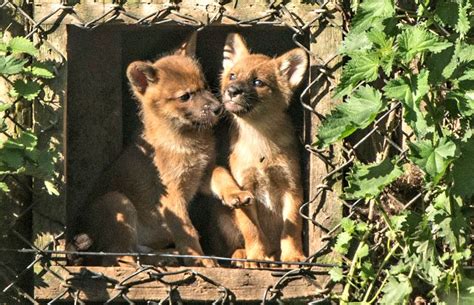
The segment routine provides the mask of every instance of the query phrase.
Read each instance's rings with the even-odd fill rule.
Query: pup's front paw
[[[250,250],[240,249],[237,250],[233,253],[232,258],[237,259],[255,260],[253,261],[234,261],[233,264],[234,266],[246,268],[265,268],[272,267],[273,264],[266,262],[254,262],[257,261],[275,261],[276,257],[273,255],[267,254],[265,250],[261,248],[255,248]]]
[[[75,236],[74,236],[73,240],[67,243],[66,246],[66,250],[68,251],[75,252],[86,251],[92,246],[93,242],[91,238],[88,234],[82,233]],[[70,264],[73,265],[79,266],[84,264],[84,258],[77,254],[67,254],[66,256]]]
[[[247,206],[253,203],[255,199],[252,193],[248,191],[238,191],[236,192],[231,192],[223,196],[223,203],[228,206],[232,208],[240,208],[246,206]]]
[[[281,261],[284,262],[302,262],[306,260],[306,258],[302,252],[300,251],[290,251],[286,252],[286,251],[281,253]],[[296,268],[300,266],[297,264],[288,264],[292,268]]]
[[[187,265],[205,267],[219,267],[218,263],[214,260],[210,259],[204,259],[200,258],[198,259],[192,259],[185,261],[186,266]]]

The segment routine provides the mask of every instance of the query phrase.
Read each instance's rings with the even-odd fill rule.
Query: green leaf
[[[469,275],[462,278],[462,279],[459,295],[455,289],[445,292],[441,297],[442,300],[446,302],[446,305],[456,304],[463,305],[469,305],[474,304],[474,280],[470,279]]]
[[[347,253],[349,249],[349,244],[352,239],[352,237],[350,233],[346,232],[342,232],[337,235],[337,240],[333,250],[340,254],[344,255],[347,254]]]
[[[37,77],[49,79],[54,77],[53,67],[51,64],[40,62],[34,62],[31,66],[29,70],[31,74]]]
[[[378,76],[378,72],[380,65],[380,61],[379,56],[375,53],[371,53],[367,54],[359,54],[353,58],[345,65],[340,83],[336,89],[336,93],[335,98],[339,98],[348,93],[347,88],[352,89],[357,83],[361,81],[370,82],[376,80]]]
[[[396,165],[388,159],[386,159],[380,163],[376,164],[363,165],[356,163],[353,167],[351,172],[347,179],[348,186],[344,189],[344,193],[343,197],[346,199],[353,199],[366,198],[368,199],[377,197],[383,189],[394,181],[403,174],[403,172],[400,167]]]
[[[362,233],[363,233],[367,232],[369,228],[367,224],[363,222],[359,222],[361,223],[357,223],[356,228],[355,228],[357,232]]]
[[[23,150],[35,148],[37,144],[37,136],[32,133],[27,131],[23,131],[19,137],[14,139],[8,139],[2,143],[2,145],[0,148]]]
[[[470,62],[474,61],[474,45],[471,44],[461,43],[459,49],[458,53],[458,57],[460,62]]]
[[[428,93],[430,88],[428,82],[429,73],[427,70],[423,70],[417,75],[402,76],[388,82],[384,88],[385,94],[388,98],[396,99],[403,103],[405,112],[405,119],[418,137],[426,135],[433,127],[429,128],[425,115],[420,108],[420,103],[423,97]]]
[[[465,72],[459,79],[460,81],[465,80],[474,80],[474,69],[470,69],[472,70],[465,71]]]
[[[460,156],[453,164],[452,172],[453,184],[453,193],[466,198],[471,198],[474,194],[474,137],[470,137],[467,141],[461,144],[460,151]]]
[[[394,305],[403,304],[408,298],[412,291],[412,287],[410,282],[408,278],[404,276],[399,276],[398,279],[392,275],[382,290],[385,293],[380,301],[380,305]]]
[[[376,52],[380,59],[380,65],[385,73],[385,74],[389,75],[391,72],[396,53],[396,48],[394,45],[394,37],[387,38],[387,35],[382,31],[376,29],[372,29],[367,35],[368,39],[376,46]]]
[[[44,184],[49,195],[52,195],[59,196],[59,192],[54,184],[50,181],[46,181],[48,180],[44,181]]]
[[[409,77],[403,76],[396,79],[391,80],[384,88],[387,97],[395,99],[402,101],[406,104],[411,104],[415,102],[419,102],[429,91],[428,79],[429,73],[427,70],[423,70],[417,75],[410,74]]]
[[[433,34],[429,32],[421,25],[415,26],[407,26],[404,30],[397,38],[399,46],[400,54],[402,58],[405,63],[409,63],[416,55],[421,54],[427,51],[437,53],[451,46],[453,44],[449,42],[440,42],[437,37]]]
[[[27,62],[27,60],[18,59],[14,57],[11,55],[7,56],[0,56],[0,74],[7,75],[11,75],[20,73],[23,69],[24,66]]]
[[[26,155],[27,157],[27,152],[32,150],[36,147],[37,143],[37,138],[34,134],[24,131],[18,138],[12,139],[8,139],[2,142],[0,148],[0,174],[11,173],[15,173],[24,172],[27,164]]]
[[[465,246],[467,241],[466,234],[469,230],[469,225],[460,208],[459,203],[463,204],[462,200],[459,197],[457,202],[453,197],[449,195],[447,191],[443,191],[434,200],[434,205],[429,206],[426,210],[426,213],[432,223],[432,230],[438,234],[443,240],[444,247],[450,247],[449,251],[451,255],[454,255],[460,248]],[[463,258],[464,254],[459,252],[456,256]],[[451,259],[455,259],[452,256]]]
[[[7,184],[3,182],[0,182],[0,191],[5,193],[9,192],[9,188]]]
[[[368,50],[370,50],[372,46],[372,42],[368,40],[367,34],[363,32],[359,33],[355,32],[349,32],[349,33],[345,38],[342,44],[342,46],[339,53],[349,55],[354,54],[358,52],[362,52]]]
[[[429,80],[431,84],[437,84],[447,79],[449,79],[459,64],[459,62],[455,53],[455,47],[451,47],[446,49],[439,53],[433,54],[427,59],[426,63],[427,67],[430,71]]]
[[[449,164],[454,160],[456,153],[456,144],[447,138],[442,138],[436,145],[432,145],[431,141],[427,140],[409,144],[411,150],[410,159],[422,169],[428,176],[427,178],[435,184],[437,184],[443,177]]]
[[[364,258],[364,257],[368,256],[369,252],[369,248],[368,244],[364,243],[360,249],[359,248],[358,255],[359,259]]]
[[[381,93],[375,89],[369,86],[364,86],[355,91],[348,101],[337,106],[335,110],[326,119],[319,129],[317,137],[317,145],[324,147],[348,136],[358,129],[363,129],[370,125],[375,119],[377,115],[385,106]]]
[[[36,135],[30,132],[24,131],[23,131],[20,136],[16,139],[16,142],[21,145],[22,145],[23,148],[28,149],[32,149],[36,147],[38,142],[38,139]]]
[[[391,17],[395,14],[395,9],[394,4],[392,0],[367,0],[362,2],[359,8],[357,13],[354,17],[352,21],[352,31],[361,32],[370,28],[375,24],[380,22],[384,19]]]
[[[448,25],[452,27],[454,27],[457,23],[459,18],[458,17],[459,4],[455,2],[443,0],[436,4],[436,15],[441,21],[444,25]]]
[[[466,5],[464,6],[460,5],[458,9],[458,21],[455,27],[456,31],[460,34],[461,38],[465,38],[464,37],[470,29],[470,23],[468,15],[468,9],[472,8],[470,3],[466,3]]]
[[[462,90],[453,90],[449,92],[448,92],[446,96],[446,100],[454,102],[456,105],[460,115],[466,118],[467,118],[471,119],[474,115],[474,92],[466,92]]]
[[[22,152],[17,150],[5,149],[1,149],[0,147],[0,174],[13,173],[24,166],[24,161]]]
[[[13,87],[10,93],[13,97],[17,98],[18,97],[22,97],[30,101],[37,97],[38,95],[41,91],[41,85],[38,83],[34,81],[28,80],[17,80],[13,83]]]
[[[330,269],[328,273],[329,273],[330,276],[332,281],[336,282],[340,282],[344,277],[343,273],[343,269],[339,267],[334,267]]]
[[[35,173],[34,175],[38,177],[48,178],[54,176],[55,170],[55,162],[56,154],[50,151],[41,151],[35,150],[35,156],[31,159],[35,160],[35,170],[34,168]]]
[[[375,280],[376,273],[373,266],[371,262],[366,260],[362,263],[360,271],[360,275],[363,280]]]
[[[0,102],[0,112],[4,112],[6,110],[10,109],[12,106],[12,104],[11,104]]]
[[[37,56],[39,52],[31,41],[23,37],[15,37],[10,40],[8,44],[8,49],[12,51],[11,52],[15,54],[20,53],[25,53],[33,56]]]
[[[342,218],[340,222],[342,230],[351,234],[355,231],[355,229],[356,225],[354,220],[352,220],[346,217]]]

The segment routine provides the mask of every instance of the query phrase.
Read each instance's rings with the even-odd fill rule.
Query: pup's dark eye
[[[264,82],[258,79],[256,79],[253,81],[253,85],[256,87],[262,87],[266,84]]]
[[[231,73],[229,77],[230,80],[236,80],[236,75],[233,73]]]
[[[191,98],[191,94],[190,93],[186,93],[179,97],[179,98],[182,102],[186,102]]]

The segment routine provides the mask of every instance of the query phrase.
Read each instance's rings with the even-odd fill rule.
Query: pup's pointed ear
[[[285,77],[289,84],[291,89],[296,88],[302,80],[306,71],[308,63],[308,57],[305,51],[299,47],[288,52],[277,58],[278,63],[279,67],[280,73]]]
[[[137,94],[143,95],[150,84],[158,81],[158,70],[150,64],[142,61],[135,61],[130,64],[127,69],[127,76],[130,82],[135,93]]]
[[[223,55],[223,66],[224,70],[231,68],[238,60],[245,56],[249,54],[249,52],[244,39],[238,33],[232,33],[227,36],[224,48]]]
[[[176,55],[180,55],[185,56],[194,57],[196,53],[197,36],[197,32],[193,32],[183,44],[176,50],[174,54]]]

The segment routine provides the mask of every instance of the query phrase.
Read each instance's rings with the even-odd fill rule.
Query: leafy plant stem
[[[366,292],[364,297],[363,302],[367,302],[368,299],[375,284],[378,277],[379,277],[385,266],[396,251],[400,245],[397,241],[393,246],[391,250],[389,252],[385,257],[378,269],[375,276],[373,281],[370,284]],[[376,294],[373,299],[375,300],[378,296]]]
[[[384,279],[380,285],[379,289],[377,290],[374,296],[368,303],[369,304],[371,304],[375,302],[382,291],[387,281],[391,274],[387,273]]]
[[[380,212],[385,223],[395,238],[397,242],[398,246],[399,246],[405,243],[400,239],[398,235],[393,228],[393,227],[391,224],[389,217],[381,205],[380,201],[378,200],[379,199],[375,200],[377,206]]]
[[[341,296],[341,305],[348,305],[350,292],[350,282],[352,282],[352,278],[354,277],[355,272],[357,269],[357,264],[359,260],[362,249],[366,243],[367,238],[370,234],[371,230],[367,230],[364,234],[362,238],[359,242],[358,246],[354,254],[349,271],[347,275],[347,283],[345,284],[343,292]]]

